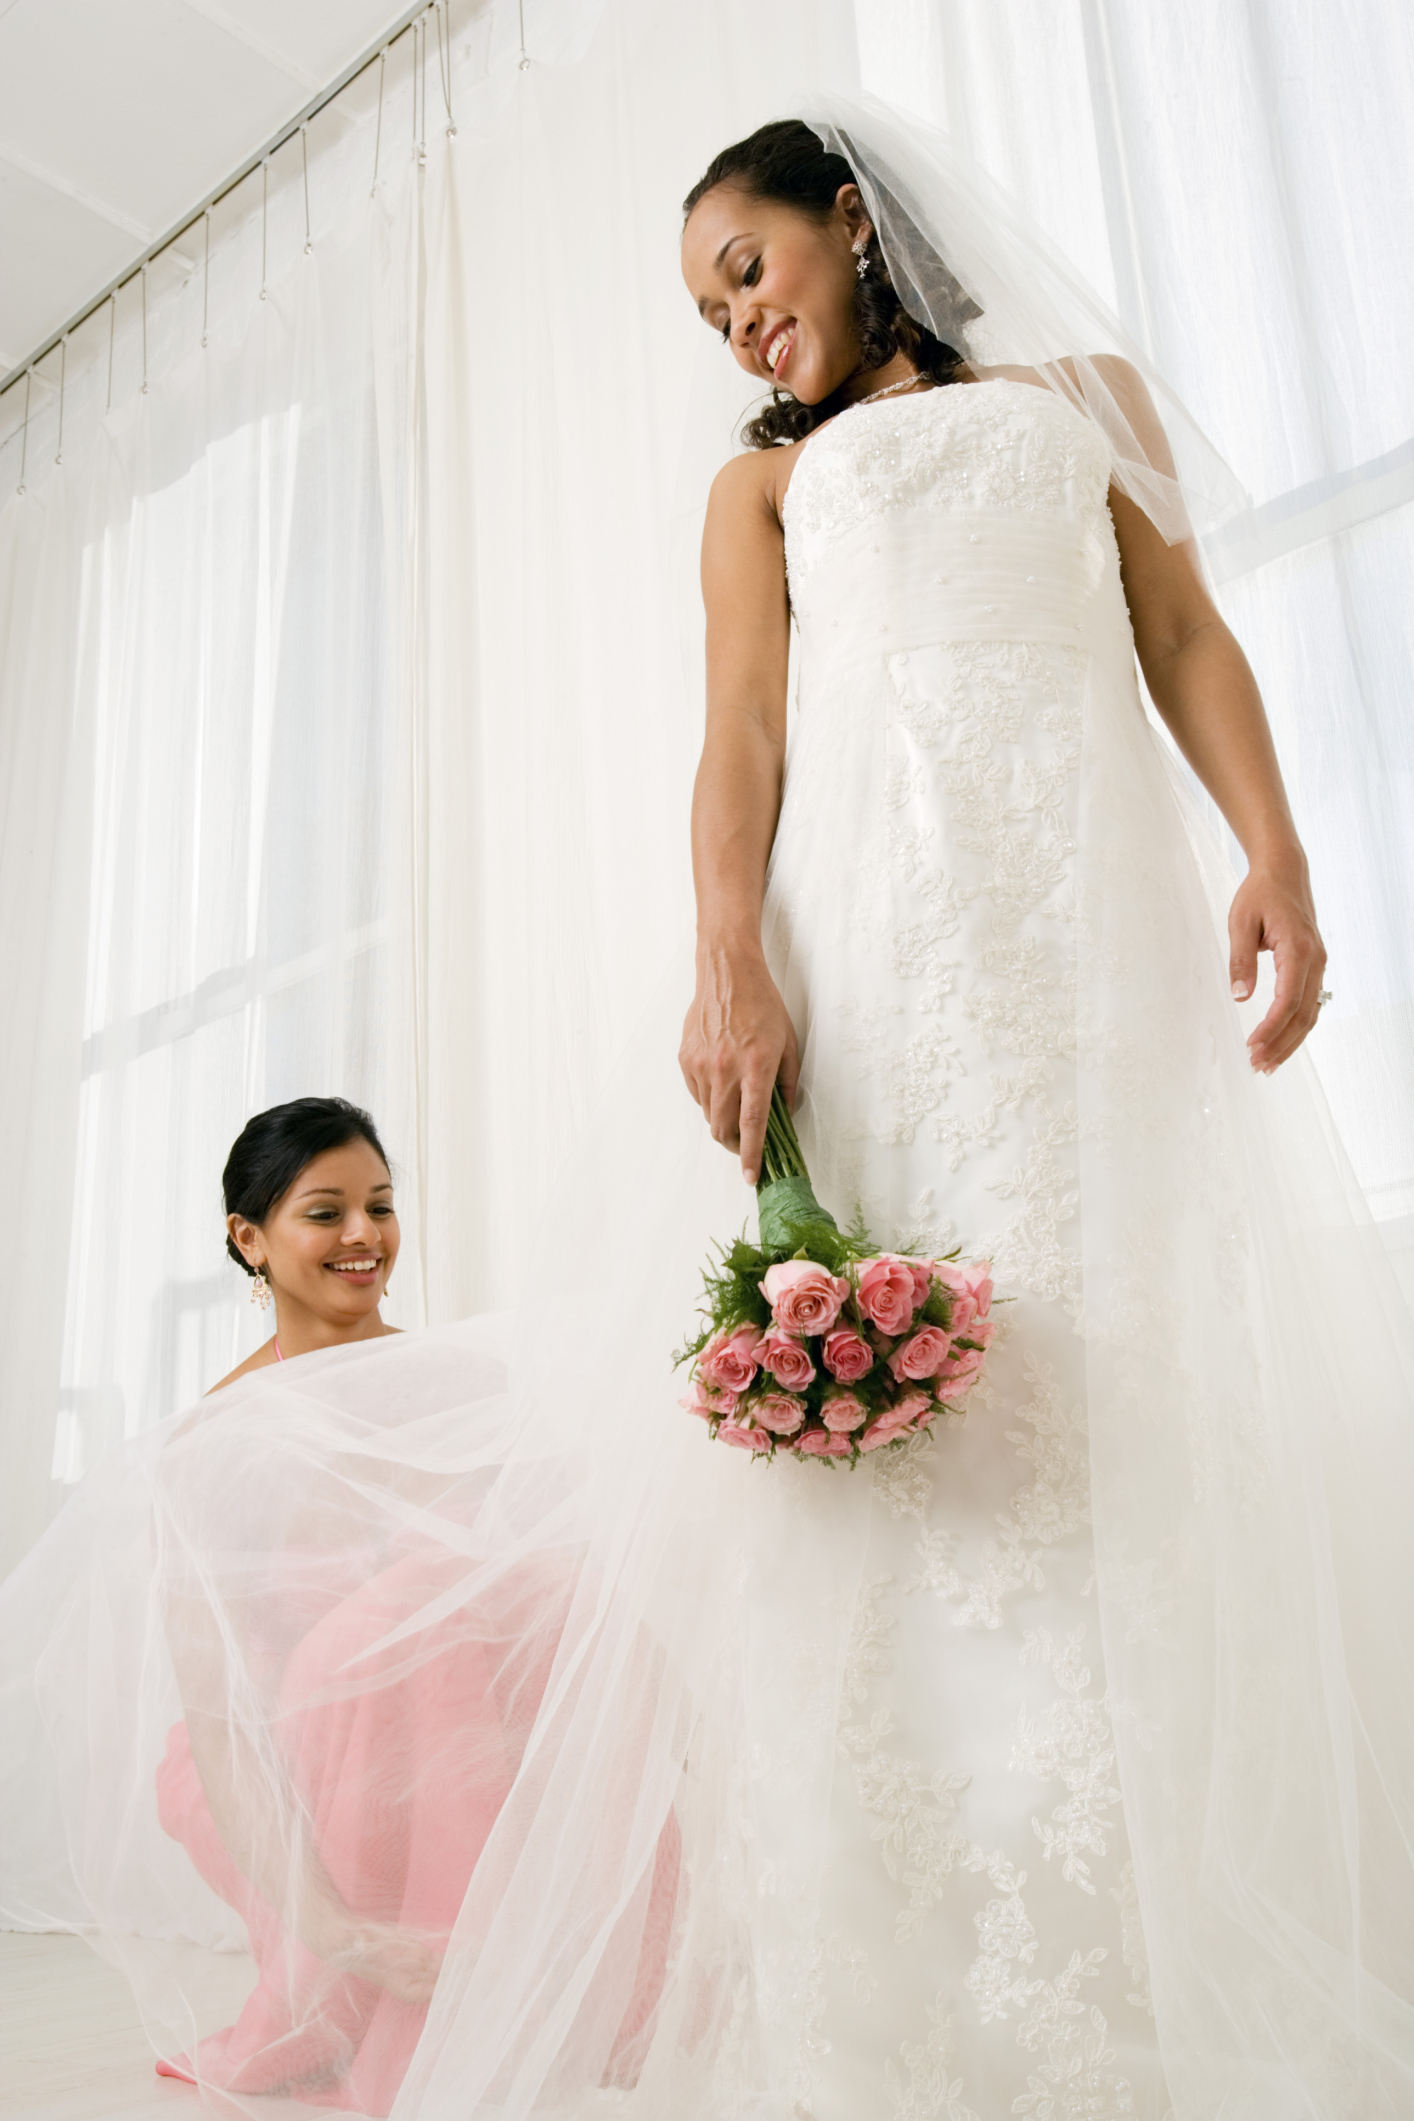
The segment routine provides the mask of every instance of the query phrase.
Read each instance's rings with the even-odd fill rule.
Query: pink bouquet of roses
[[[770,1458],[778,1452],[857,1464],[859,1457],[927,1427],[940,1410],[957,1411],[981,1373],[995,1327],[989,1316],[993,1286],[987,1262],[970,1265],[878,1250],[860,1222],[844,1233],[815,1199],[789,1113],[777,1088],[773,1098],[758,1198],[760,1245],[738,1240],[706,1274],[705,1325],[678,1360],[691,1362],[692,1393],[680,1403],[720,1440]]]

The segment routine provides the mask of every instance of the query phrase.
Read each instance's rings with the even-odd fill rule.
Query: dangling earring
[[[867,232],[861,231],[851,246],[857,261],[857,275],[861,280],[867,275],[869,268],[867,253],[869,237]]]
[[[265,1273],[264,1264],[256,1268],[252,1285],[250,1301],[258,1305],[262,1313],[267,1310],[272,1300],[272,1292]]]

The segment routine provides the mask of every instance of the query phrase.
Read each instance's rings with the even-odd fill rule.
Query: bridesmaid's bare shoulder
[[[275,1353],[274,1336],[209,1389],[205,1396],[210,1396],[248,1374],[274,1364],[278,1359]]]

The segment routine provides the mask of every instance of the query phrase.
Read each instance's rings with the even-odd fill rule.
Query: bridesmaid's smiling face
[[[815,405],[836,392],[860,369],[860,350],[851,317],[857,274],[852,242],[869,227],[856,186],[842,187],[829,214],[822,217],[781,202],[757,198],[733,182],[723,182],[698,200],[684,228],[681,257],[684,279],[701,315],[730,345],[738,365],[763,383],[775,382],[805,404]]]
[[[343,1331],[356,1327],[378,1308],[398,1253],[400,1238],[389,1171],[376,1150],[361,1136],[310,1160],[260,1225],[234,1215],[227,1219],[231,1235],[247,1259],[263,1265],[278,1299],[290,1299],[326,1326]]]

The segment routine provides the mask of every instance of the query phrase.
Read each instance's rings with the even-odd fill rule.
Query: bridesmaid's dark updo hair
[[[720,151],[683,203],[684,223],[702,197],[724,183],[732,183],[751,197],[787,204],[821,221],[830,217],[840,187],[858,182],[846,159],[826,150],[819,135],[801,119],[770,122],[745,139]],[[865,370],[879,369],[900,352],[937,384],[953,383],[966,357],[937,338],[908,314],[894,289],[876,234],[872,231],[865,255],[870,269],[856,282],[851,315]],[[843,408],[839,393],[812,407],[774,389],[767,405],[741,429],[744,440],[755,449],[799,441]]]
[[[303,1097],[252,1116],[232,1146],[222,1176],[225,1211],[261,1225],[307,1165],[317,1157],[359,1138],[369,1143],[387,1167],[388,1159],[370,1114],[342,1098]],[[228,1233],[226,1244],[230,1257],[251,1276],[255,1273]]]

